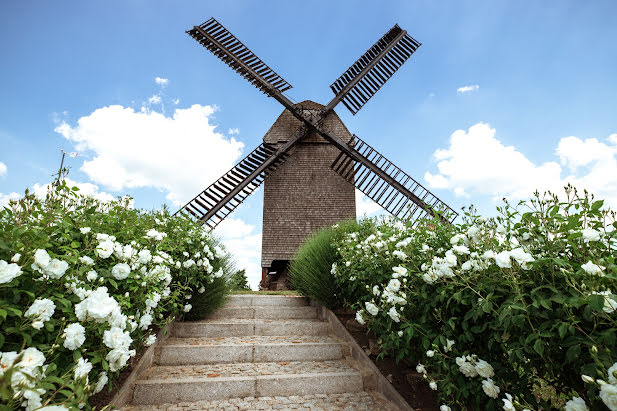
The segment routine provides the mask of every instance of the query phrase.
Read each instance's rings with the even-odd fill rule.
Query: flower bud
[[[603,380],[600,379],[596,380],[596,383],[600,386],[604,386],[602,385],[608,384]]]
[[[592,349],[590,349],[592,353],[597,354],[598,352],[598,350],[596,346],[595,345],[590,348]]]
[[[594,378],[591,377],[587,375],[582,375],[581,378],[585,383],[593,383],[595,381]]]

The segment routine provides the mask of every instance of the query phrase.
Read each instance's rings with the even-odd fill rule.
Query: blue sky
[[[366,140],[455,208],[473,203],[489,214],[501,196],[524,198],[536,188],[555,188],[570,180],[617,204],[617,188],[611,175],[617,175],[617,45],[617,2],[550,1],[536,2],[502,1],[392,1],[385,3],[349,1],[273,2],[235,1],[222,2],[180,1],[93,1],[4,1],[0,6],[0,201],[26,188],[48,183],[59,165],[59,149],[81,153],[68,161],[73,182],[96,184],[88,190],[116,195],[132,194],[138,207],[155,208],[187,199],[255,146],[281,112],[278,102],[267,98],[193,41],[184,31],[214,16],[294,87],[288,94],[297,101],[309,99],[326,104],[332,96],[328,85],[396,22],[424,45],[354,118],[342,105],[337,111],[350,130]],[[241,264],[255,266],[255,247],[259,246],[262,195],[260,191],[238,210],[224,235],[243,253]]]

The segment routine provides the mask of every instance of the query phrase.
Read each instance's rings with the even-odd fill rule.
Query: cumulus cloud
[[[382,207],[369,198],[363,194],[360,190],[356,189],[355,191],[356,203],[356,214],[358,217],[367,216],[372,216],[382,210]]]
[[[160,96],[158,95],[153,95],[148,99],[148,103],[153,104],[160,104],[161,102],[162,101]]]
[[[437,173],[425,172],[425,179],[431,188],[452,190],[457,196],[488,195],[498,200],[503,197],[516,198],[528,198],[536,190],[548,190],[559,192],[568,183],[572,183],[575,187],[588,189],[600,198],[605,198],[609,203],[617,204],[617,181],[613,178],[617,173],[617,136],[612,135],[603,142],[596,139],[581,139],[573,136],[562,138],[559,142],[555,151],[559,161],[549,161],[539,164],[534,163],[514,147],[504,145],[496,136],[496,130],[485,123],[478,123],[466,130],[457,130],[450,136],[449,148],[436,150],[433,156],[437,163]],[[563,171],[562,166],[567,166],[569,173]]]
[[[157,76],[156,78],[155,76],[155,83],[163,87],[167,86],[169,81],[167,78],[162,78]]]
[[[7,206],[10,200],[16,200],[22,197],[21,196],[21,195],[15,192],[13,192],[6,194],[0,193],[0,208]]]
[[[166,192],[166,198],[175,205],[182,205],[230,168],[241,155],[243,144],[216,131],[210,120],[217,107],[196,104],[188,108],[176,108],[171,116],[152,110],[136,111],[132,108],[115,105],[100,108],[88,115],[80,118],[74,126],[62,121],[54,130],[76,144],[78,150],[86,155],[92,154],[93,158],[83,162],[81,169],[94,182],[114,191],[130,188],[153,188]]]
[[[7,168],[6,164],[0,161],[0,177],[5,176],[7,173]]]
[[[464,93],[474,91],[479,89],[479,85],[475,84],[477,85],[471,85],[459,87],[457,90],[458,93]]]
[[[220,237],[227,249],[231,251],[236,259],[236,269],[245,269],[248,281],[252,289],[257,290],[261,277],[261,241],[262,237],[261,233],[255,233],[255,226],[248,224],[242,219],[231,218],[227,218],[220,223],[215,229],[214,233]]]
[[[239,133],[239,129],[237,128],[231,128],[228,130],[228,134],[231,135],[238,135]]]
[[[68,187],[78,187],[79,189],[78,193],[81,195],[92,197],[105,202],[111,201],[116,199],[116,197],[108,193],[100,191],[98,186],[96,184],[79,182],[66,178],[65,181]],[[51,183],[45,184],[41,184],[37,183],[32,187],[32,191],[38,198],[45,198],[49,190]]]

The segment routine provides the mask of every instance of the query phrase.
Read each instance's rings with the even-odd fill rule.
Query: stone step
[[[316,361],[341,359],[343,354],[341,343],[328,336],[304,336],[258,336],[236,337],[202,338],[184,338],[170,337],[157,350],[158,364],[164,365],[231,363],[282,361]]]
[[[317,318],[317,312],[315,307],[307,306],[287,306],[283,307],[269,306],[226,306],[219,309],[210,315],[209,319],[232,319],[230,318],[241,319],[302,319]]]
[[[328,323],[315,319],[270,320],[260,319],[213,319],[209,320],[190,322],[178,322],[173,325],[172,334],[177,337],[222,337],[259,335],[264,336],[268,335],[273,336],[302,335],[325,335],[328,331]]]
[[[228,297],[228,301],[226,305],[237,306],[308,306],[310,302],[308,298],[300,296],[288,295],[265,295],[243,294],[233,294]]]
[[[384,411],[383,403],[377,403],[367,392],[354,392],[352,393],[322,394],[316,394],[300,396],[296,395],[283,397],[279,396],[233,398],[229,399],[168,404],[161,404],[141,406],[129,406],[121,409],[125,411],[188,411],[207,410],[218,411],[239,410],[239,411],[285,409],[303,409],[337,411],[349,410],[368,411]]]
[[[167,367],[159,366],[150,368],[140,380],[136,383],[133,396],[133,405],[141,405],[189,402],[233,398],[275,396],[346,393],[363,391],[363,381],[360,372],[350,366],[344,361],[322,361],[318,362],[284,362],[200,365]]]

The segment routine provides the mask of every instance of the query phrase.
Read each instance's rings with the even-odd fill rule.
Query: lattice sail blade
[[[337,79],[330,87],[336,96],[334,100],[340,101],[355,115],[363,106],[411,56],[421,44],[409,35],[396,24]]]
[[[205,223],[212,228],[216,227],[224,218],[232,212],[253,192],[258,188],[267,176],[286,160],[289,154],[283,153],[274,159],[276,150],[273,146],[263,143],[254,150],[220,178],[190,201],[176,213],[185,213],[192,217]],[[268,162],[272,163],[261,172],[255,173],[259,167]]]
[[[439,214],[443,220],[451,223],[459,214],[430,192],[418,182],[354,134],[351,144],[354,155],[367,161],[387,174],[389,178],[383,178],[360,161],[355,160],[345,152],[341,152],[332,165],[332,169],[391,214],[403,220],[415,221],[422,217]]]
[[[211,18],[205,22],[186,32],[203,46],[210,51],[221,60],[267,95],[272,95],[271,89],[275,89],[282,93],[292,88],[292,86],[260,59],[249,49],[214,18]]]

